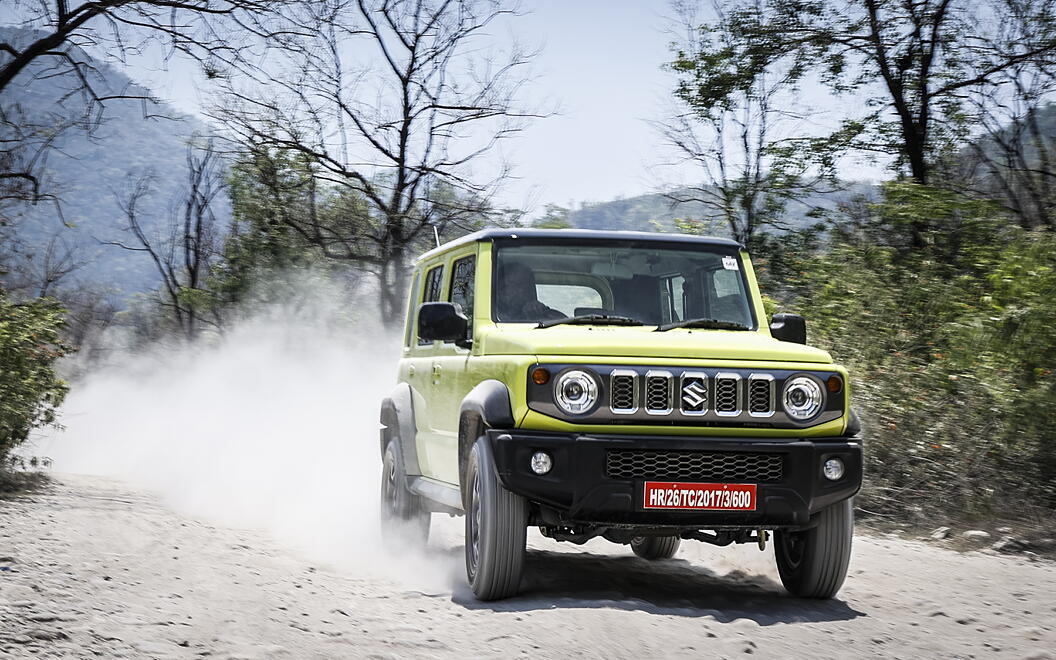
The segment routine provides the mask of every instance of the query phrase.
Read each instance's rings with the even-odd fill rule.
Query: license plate
[[[752,484],[685,483],[681,482],[661,482],[647,481],[644,485],[643,505],[645,509],[721,510],[751,511],[756,509],[757,486]]]

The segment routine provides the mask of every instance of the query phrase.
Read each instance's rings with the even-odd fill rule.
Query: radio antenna
[[[436,244],[436,247],[440,247],[441,243],[440,241],[438,229],[436,225],[432,226],[434,232],[434,236]]]

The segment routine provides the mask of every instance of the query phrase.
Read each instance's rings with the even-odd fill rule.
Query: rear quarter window
[[[443,284],[443,265],[433,267],[428,271],[425,277],[425,282],[423,302],[436,302],[441,300]],[[418,345],[431,345],[431,341],[418,338]],[[417,328],[413,331],[417,334]]]

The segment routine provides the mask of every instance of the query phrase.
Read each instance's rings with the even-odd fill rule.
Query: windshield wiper
[[[539,322],[536,328],[547,328],[563,324],[586,324],[609,325],[634,325],[639,326],[644,324],[636,319],[624,316],[599,314],[588,314],[568,317]]]
[[[678,328],[699,328],[714,329],[737,330],[750,330],[750,327],[740,323],[706,318],[699,318],[675,322],[658,326],[656,331],[663,332]]]

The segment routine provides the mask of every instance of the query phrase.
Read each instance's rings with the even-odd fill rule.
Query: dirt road
[[[396,560],[383,554],[348,553],[351,561],[320,565],[258,532],[218,527],[179,515],[151,496],[99,477],[62,477],[46,492],[0,504],[0,653],[3,657],[270,658],[367,657],[714,657],[972,657],[1047,658],[1056,645],[1056,566],[1048,562],[949,551],[918,542],[891,538],[859,537],[841,601],[813,602],[788,598],[777,583],[771,553],[748,547],[720,549],[686,543],[675,560],[654,565],[636,558],[622,547],[595,540],[586,546],[591,553],[533,536],[524,595],[498,604],[475,603],[462,585],[460,520],[436,516],[429,558]],[[376,543],[369,533],[359,543]]]

